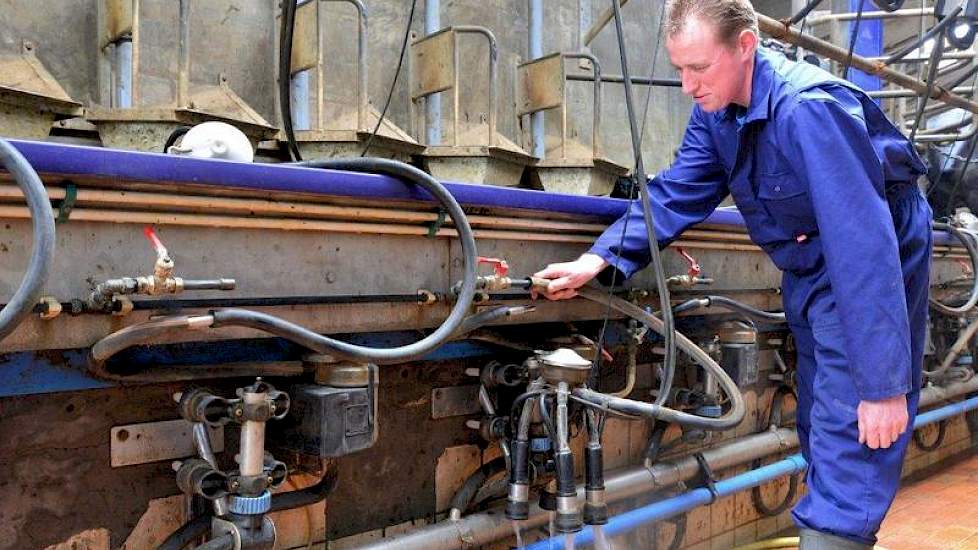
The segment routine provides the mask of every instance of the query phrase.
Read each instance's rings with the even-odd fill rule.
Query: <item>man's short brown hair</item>
[[[682,31],[687,21],[693,17],[698,17],[703,21],[711,24],[717,29],[717,39],[721,42],[729,45],[735,43],[742,30],[751,30],[754,34],[759,35],[757,16],[750,0],[668,0],[666,8],[666,15],[665,26],[666,36],[674,36]]]

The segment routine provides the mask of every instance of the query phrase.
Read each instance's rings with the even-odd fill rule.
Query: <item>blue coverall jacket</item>
[[[793,511],[799,525],[871,544],[898,486],[900,470],[910,430],[891,449],[873,451],[857,442],[856,408],[861,400],[878,400],[907,393],[911,419],[916,411],[927,311],[931,211],[914,183],[925,168],[909,141],[889,122],[876,104],[858,88],[810,64],[791,62],[779,54],[760,49],[755,58],[750,105],[746,109],[735,105],[711,114],[695,106],[674,164],[650,181],[650,199],[660,248],[709,215],[728,194],[732,195],[752,238],[783,272],[783,303],[798,346],[799,411],[798,426],[803,451],[809,460],[808,493]],[[651,258],[639,201],[598,239],[590,252],[599,255],[628,277],[646,265]]]

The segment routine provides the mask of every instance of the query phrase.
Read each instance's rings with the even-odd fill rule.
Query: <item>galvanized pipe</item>
[[[214,468],[220,469],[212,449],[209,432],[207,426],[201,422],[194,422],[192,425],[192,437],[198,455]],[[226,497],[221,497],[212,501],[215,516],[220,517],[225,516],[229,511]]]
[[[240,455],[240,476],[259,476],[263,472],[264,454],[265,422],[246,420],[242,425],[240,442],[241,446]],[[251,392],[245,391],[243,395],[243,401],[245,405],[259,405],[265,402],[267,394],[263,392]]]
[[[426,99],[426,145],[440,145],[442,140],[441,111],[442,111],[441,102],[442,97],[441,92],[430,95]],[[440,0],[425,0],[424,28],[425,36],[438,32],[441,26],[440,17]]]
[[[512,535],[513,526],[497,508],[488,511],[469,515],[457,521],[443,521],[401,536],[389,538],[361,547],[361,550],[456,550],[489,544]],[[681,481],[688,481],[698,474],[701,468],[694,457],[686,457],[672,462],[660,462],[650,467],[635,467],[622,470],[605,480],[606,496],[609,503],[640,496],[669,487]],[[798,446],[798,438],[795,429],[780,428],[740,438],[730,443],[702,452],[706,461],[714,471],[743,465],[776,453],[788,451]],[[921,409],[978,390],[978,376],[968,381],[943,387],[929,386],[921,391],[920,404]],[[532,504],[529,519],[519,524],[525,530],[547,525],[549,513]],[[584,488],[578,490],[578,498],[584,498]]]
[[[789,27],[770,17],[758,13],[760,30],[779,40],[798,46],[841,63],[848,57],[848,50],[806,34],[802,34],[796,29]],[[852,67],[922,94],[927,93],[927,84],[918,79],[897,71],[885,65],[854,54],[851,59]],[[934,86],[930,98],[944,102],[949,105],[967,110],[978,114],[978,103],[954,94],[939,86]]]
[[[461,25],[452,27],[457,34],[463,34],[467,33],[483,35],[488,41],[490,57],[489,74],[489,110],[488,114],[489,134],[488,146],[495,146],[496,136],[496,107],[498,50],[497,41],[492,31],[485,27],[474,25]],[[456,80],[458,79],[459,67],[458,58],[459,52],[456,44],[455,53],[455,68]],[[454,93],[457,102],[459,92],[457,84]],[[457,120],[458,109],[455,109],[455,117]],[[457,145],[457,134],[455,139]]]
[[[891,90],[884,90],[870,91],[866,92],[868,96],[872,98],[883,99],[909,98],[920,95],[912,90],[900,89],[893,89]],[[958,87],[951,90],[953,93],[965,95],[969,95],[974,93],[974,87],[968,86],[964,87]]]
[[[543,0],[528,0],[528,59],[533,60],[543,56]],[[545,114],[541,111],[530,114],[532,143],[532,155],[541,160],[545,155]]]
[[[183,108],[187,107],[189,100],[190,58],[190,0],[179,0],[179,31],[180,35],[179,48],[179,62],[176,103],[178,108]]]
[[[131,37],[121,39],[115,43],[115,74],[117,75],[115,81],[115,99],[113,107],[120,108],[132,108],[133,63],[133,43]]]
[[[296,130],[309,130],[310,128],[309,74],[309,70],[304,70],[293,75],[290,85],[291,93],[292,112],[293,124]]]
[[[874,11],[864,12],[861,17],[864,20],[877,20],[908,17],[934,16],[934,8],[908,8],[897,10],[892,12],[878,11]],[[851,21],[857,19],[857,13],[851,12],[846,13],[836,13],[812,16],[808,17],[806,21],[808,26],[812,26],[828,22],[835,21],[841,22],[846,21]]]

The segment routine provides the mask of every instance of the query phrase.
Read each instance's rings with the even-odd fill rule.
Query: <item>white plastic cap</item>
[[[190,156],[198,158],[207,158],[222,159],[246,162],[252,162],[254,158],[254,152],[250,142],[243,132],[231,125],[223,122],[211,121],[196,125],[185,134],[178,145],[171,146],[167,151],[168,154]]]

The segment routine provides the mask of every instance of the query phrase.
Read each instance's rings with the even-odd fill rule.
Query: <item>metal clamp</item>
[[[717,480],[711,468],[702,453],[701,451],[693,455],[699,465],[700,469],[697,481],[710,492],[711,496],[709,504],[713,504],[720,496],[715,484]]]

